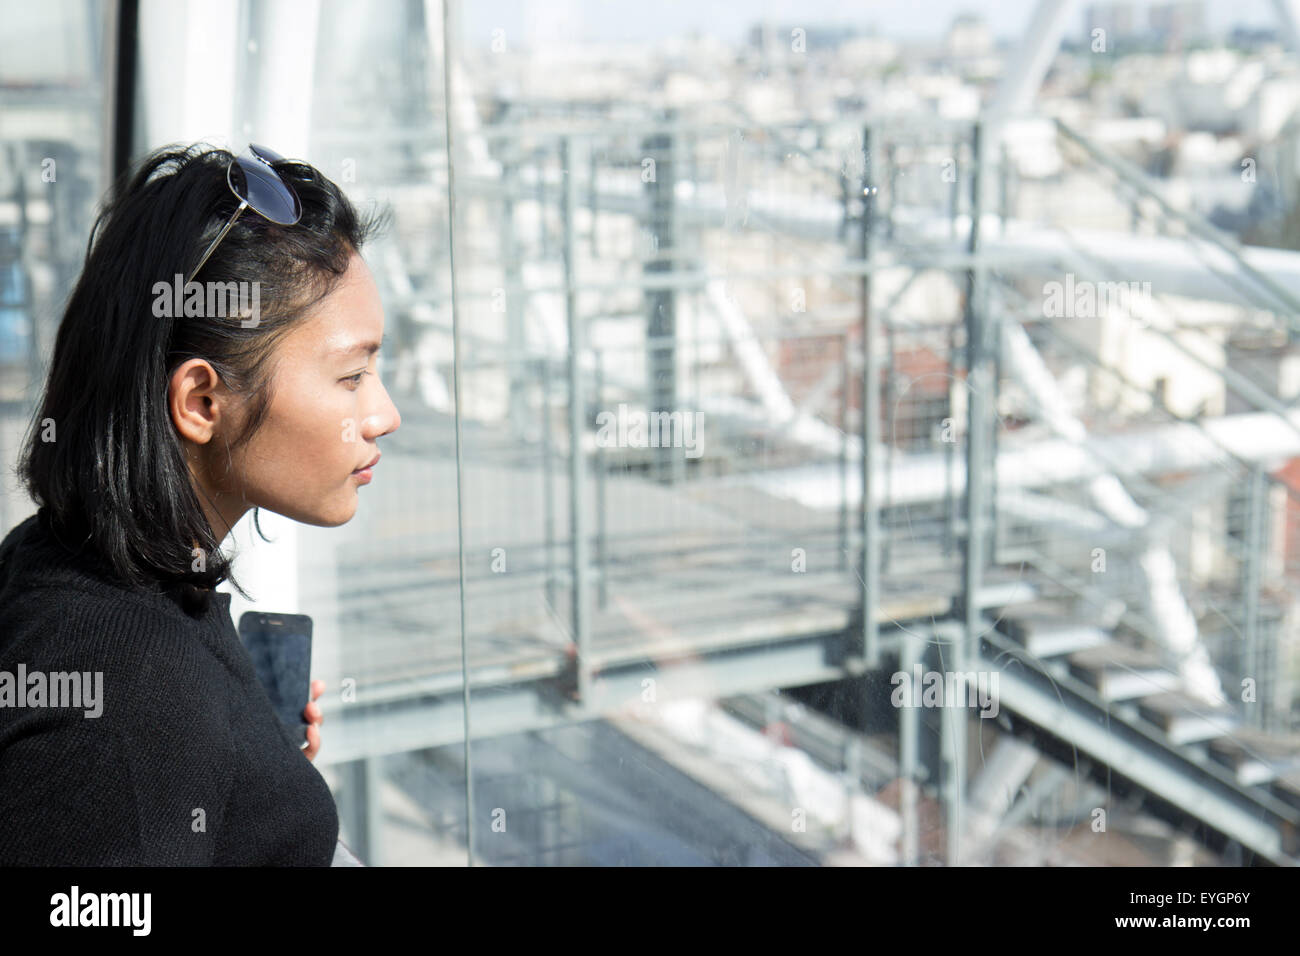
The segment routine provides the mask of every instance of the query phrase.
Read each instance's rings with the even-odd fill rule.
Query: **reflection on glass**
[[[884,10],[874,28],[821,26],[793,8],[736,36],[733,17],[663,10],[633,43],[592,4],[569,4],[563,31],[489,3],[466,11],[449,66],[460,371],[473,860],[488,864],[1180,864],[1292,859],[1297,777],[1289,519],[1298,498],[1282,466],[1300,451],[1286,405],[1296,393],[1289,325],[1300,291],[1295,254],[1239,249],[1247,208],[1278,224],[1242,237],[1281,246],[1297,180],[1288,106],[1257,114],[1226,90],[1243,65],[1262,91],[1287,73],[1267,31],[1191,5],[1152,5],[1147,23],[1104,23],[1114,56],[1098,64],[1093,33],[1037,37],[992,11],[955,16],[925,37]],[[1052,43],[1049,76],[1016,71],[1017,44]],[[1167,99],[1146,91],[1151,62],[1160,63]]]

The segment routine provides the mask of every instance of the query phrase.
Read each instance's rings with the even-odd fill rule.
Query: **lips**
[[[355,470],[354,473],[362,471],[371,468],[377,464],[381,457],[381,454],[377,453],[373,459],[368,463]]]

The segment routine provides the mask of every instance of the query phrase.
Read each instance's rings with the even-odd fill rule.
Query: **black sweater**
[[[196,605],[174,590],[143,591],[118,585],[88,545],[74,553],[53,537],[44,508],[12,530],[0,546],[0,865],[331,865],[338,832],[338,814],[328,785],[279,722],[228,613],[231,594],[213,591]],[[54,672],[91,674],[78,696]],[[46,675],[46,706],[33,706],[38,672]],[[102,673],[102,698],[93,703],[95,672]],[[15,686],[25,669],[26,688]],[[56,679],[65,693],[54,696]]]

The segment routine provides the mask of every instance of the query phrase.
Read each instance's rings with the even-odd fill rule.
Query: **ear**
[[[171,374],[168,391],[168,408],[173,424],[182,437],[197,444],[207,444],[219,430],[222,414],[227,411],[228,393],[222,386],[218,375],[206,359],[192,358],[181,365]]]

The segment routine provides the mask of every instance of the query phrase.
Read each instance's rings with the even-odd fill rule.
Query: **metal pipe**
[[[1176,208],[1158,192],[1150,187],[1145,176],[1127,161],[1105,153],[1057,117],[1052,120],[1062,135],[1079,146],[1095,161],[1106,167],[1157,205],[1163,214],[1184,224],[1190,232],[1221,249],[1232,258],[1240,270],[1271,294],[1289,314],[1287,318],[1294,331],[1300,323],[1300,302],[1283,287],[1247,262],[1238,245],[1229,235],[1219,230],[1198,215]]]
[[[1248,722],[1258,728],[1264,728],[1264,711],[1273,704],[1271,692],[1272,680],[1266,680],[1259,620],[1259,602],[1266,531],[1267,493],[1265,471],[1256,465],[1249,473],[1246,484],[1246,513],[1245,546],[1241,569],[1241,597],[1243,604],[1244,672],[1241,676],[1253,679],[1256,686],[1256,698],[1254,706],[1248,708]]]
[[[918,774],[918,751],[920,708],[912,706],[900,708],[899,745],[900,749],[899,772],[901,786],[900,793],[901,837],[900,863],[905,866],[917,865],[919,843],[917,801],[919,787]],[[900,631],[900,672],[911,675],[920,659],[920,637],[905,628]]]
[[[573,639],[577,648],[578,699],[585,705],[590,701],[590,642],[589,547],[586,518],[586,475],[584,442],[585,426],[585,407],[579,363],[584,347],[584,329],[577,309],[576,294],[572,284],[576,269],[576,223],[578,150],[570,139],[565,139],[562,148],[562,161],[568,173],[563,210],[563,252],[569,343],[568,351],[570,467],[569,498],[570,526],[570,556],[572,568],[571,614]]]
[[[599,577],[598,599],[600,608],[605,609],[608,604],[607,516],[606,491],[607,471],[606,450],[603,445],[598,445],[597,451],[596,484],[596,516],[597,522],[596,545],[596,560]],[[604,350],[596,350],[595,355],[595,404],[598,409],[603,408],[604,396]]]
[[[542,397],[541,401],[542,433],[543,519],[545,538],[546,591],[548,603],[553,609],[556,605],[554,548],[556,539],[554,504],[554,484],[551,461],[553,445],[550,399],[550,382],[549,359],[540,359]]]
[[[862,531],[861,564],[862,650],[864,667],[871,670],[879,666],[877,603],[880,597],[879,576],[879,519],[873,472],[875,468],[874,454],[880,443],[880,385],[875,343],[876,322],[871,309],[871,278],[864,273],[860,288],[860,330],[863,352],[863,380],[861,437],[862,489],[860,508]],[[863,164],[859,248],[860,259],[865,262],[870,256],[870,234],[873,204],[876,191],[871,170],[872,129],[865,126],[862,135]]]
[[[840,566],[841,570],[847,570],[849,562],[849,529],[848,486],[849,464],[850,460],[848,434],[848,421],[852,375],[850,357],[850,336],[847,329],[841,337],[842,352],[839,415],[841,438],[840,461],[840,507],[839,536]]]
[[[965,629],[953,644],[953,670],[965,674],[967,661],[978,652],[977,638],[984,627],[978,596],[982,572],[987,559],[986,543],[989,451],[986,439],[994,409],[989,398],[995,385],[991,350],[988,340],[989,325],[983,299],[985,280],[982,270],[975,268],[967,273],[966,301],[968,413],[967,440],[966,531],[964,546],[963,591]],[[944,708],[942,725],[944,738],[947,856],[948,866],[960,865],[964,816],[966,749],[966,714],[962,708]],[[986,174],[981,125],[978,121],[971,130],[970,225],[967,250],[974,255],[979,246],[982,211],[982,180]]]

